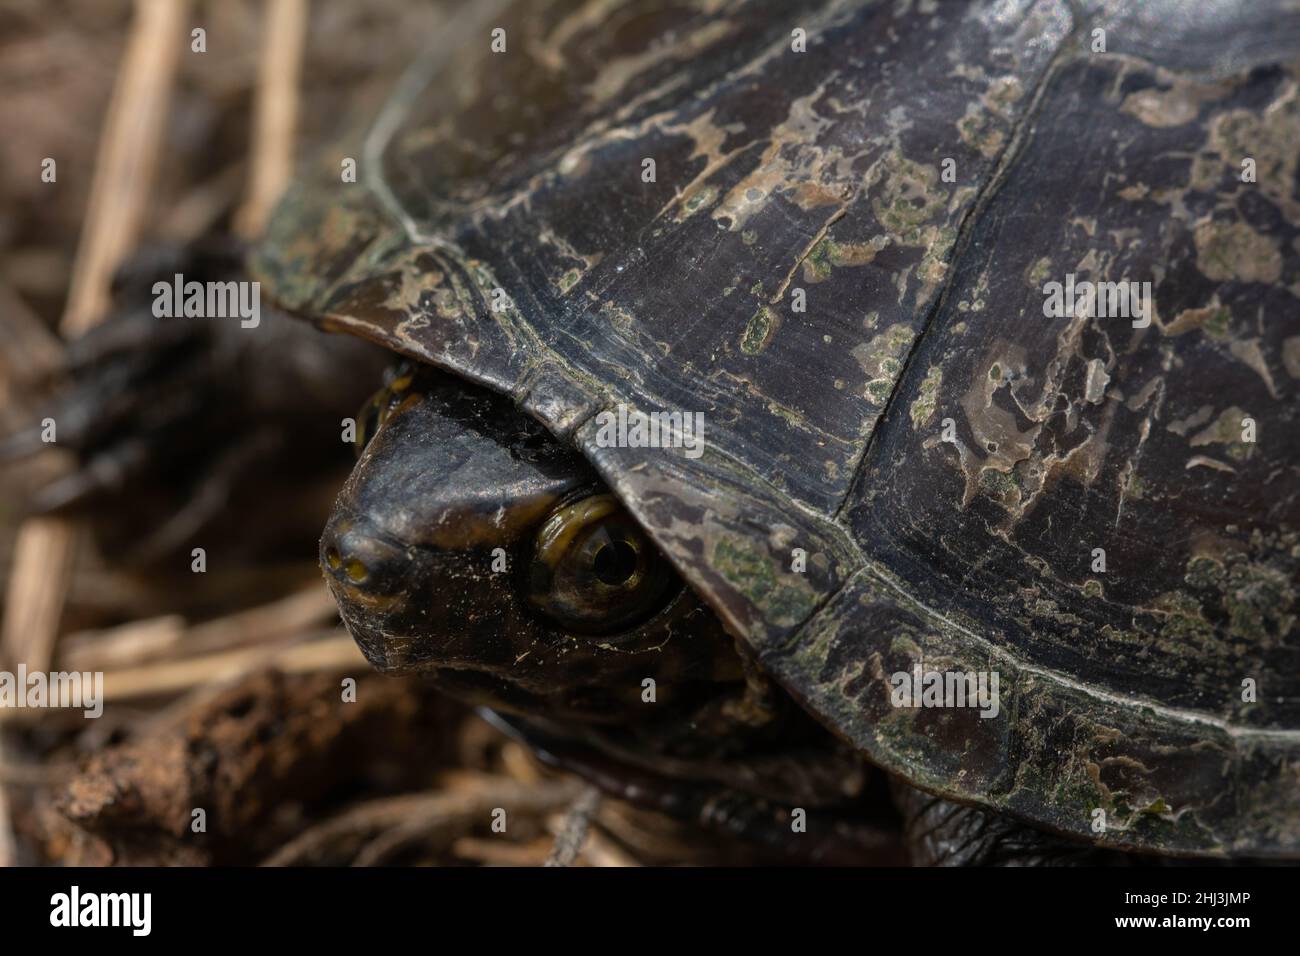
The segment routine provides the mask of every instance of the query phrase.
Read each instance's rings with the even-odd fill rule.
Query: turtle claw
[[[137,312],[111,317],[102,327],[70,347],[67,360],[54,374],[61,380],[54,399],[38,412],[36,422],[0,439],[0,462],[26,458],[52,446],[73,450],[87,463],[101,459],[116,463],[141,457],[137,451],[130,455],[115,447],[124,441],[136,446],[135,437],[168,430],[192,408],[194,373],[199,370],[210,338],[210,329],[195,321],[163,325],[163,335],[148,335],[148,329],[158,330],[159,325],[146,326]],[[107,474],[108,465],[98,469]]]
[[[112,319],[97,326],[68,345],[63,366],[57,371],[66,376],[75,376],[88,370],[115,362],[130,364],[146,360],[151,364],[192,351],[203,339],[196,336],[194,326],[200,323],[180,318],[161,322],[144,307],[133,307],[129,310],[117,313]]]
[[[31,514],[78,512],[90,518],[100,544],[124,562],[161,560],[202,533],[206,544],[224,534],[240,539],[229,553],[282,553],[288,540],[303,540],[308,551],[324,517],[316,495],[316,483],[333,488],[351,465],[351,448],[341,440],[340,421],[359,407],[388,360],[386,353],[353,339],[328,336],[267,306],[255,331],[236,322],[200,317],[156,317],[150,293],[154,283],[182,272],[188,281],[223,282],[247,280],[229,243],[220,244],[215,258],[195,249],[143,253],[118,284],[111,316],[67,347],[63,361],[47,378],[52,394],[43,409],[37,402],[31,421],[0,440],[0,462],[18,460],[54,447],[72,453],[74,467],[31,493],[24,505]],[[225,520],[228,514],[245,515],[254,529]]]
[[[30,513],[48,514],[123,496],[138,476],[170,477],[179,461],[200,458],[200,443],[220,443],[224,432],[213,426],[203,408],[238,386],[221,372],[238,359],[235,349],[219,347],[217,325],[200,319],[174,318],[160,320],[153,315],[148,293],[164,267],[205,277],[229,277],[232,264],[225,258],[202,260],[199,252],[169,250],[164,256],[149,251],[137,257],[155,264],[128,264],[116,284],[115,310],[105,321],[68,345],[61,363],[49,372],[43,382],[54,394],[33,416],[33,422],[0,439],[0,462],[18,461],[54,447],[73,452],[78,462],[76,469],[35,491],[26,504]]]

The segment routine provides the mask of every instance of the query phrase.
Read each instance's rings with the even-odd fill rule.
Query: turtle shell
[[[410,70],[364,137],[287,196],[254,265],[271,295],[292,310],[505,393],[586,455],[696,589],[782,685],[872,760],[924,789],[1112,846],[1197,855],[1300,855],[1300,649],[1295,624],[1300,538],[1297,380],[1300,376],[1300,13],[1291,2],[993,0],[968,3],[666,2],[472,4]],[[602,447],[598,414],[619,407],[704,413],[705,449]],[[917,669],[998,676],[997,708],[898,706],[899,677]],[[1115,300],[1048,316],[1050,282],[1133,283],[1132,316]],[[342,158],[356,159],[359,182],[340,181]]]

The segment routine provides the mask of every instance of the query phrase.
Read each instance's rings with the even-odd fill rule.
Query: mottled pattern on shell
[[[585,452],[696,588],[789,691],[876,762],[934,793],[995,808],[1111,846],[1210,855],[1300,854],[1300,658],[1295,625],[1300,528],[1296,385],[1300,370],[1300,206],[1295,185],[1300,123],[1300,11],[1287,2],[1039,0],[801,4],[704,0],[656,5],[522,3],[474,24],[419,66],[355,151],[363,181],[338,183],[338,157],[285,201],[257,266],[273,295],[295,310],[504,392]],[[670,450],[596,447],[594,414],[617,405],[705,412],[707,452],[696,461]],[[1001,674],[1000,713],[891,707],[889,676],[916,664]],[[1045,318],[1043,284],[1071,274],[1094,281],[1151,281],[1156,312],[1146,329],[1116,318]],[[510,53],[488,53],[488,30],[506,27]],[[1241,157],[1256,159],[1258,181],[1241,182]],[[793,548],[808,552],[806,573],[790,571]],[[1259,683],[1258,702],[1242,703],[1245,678]],[[807,53],[790,50],[795,28],[807,31]],[[1106,572],[1093,572],[1094,548],[1105,549]]]

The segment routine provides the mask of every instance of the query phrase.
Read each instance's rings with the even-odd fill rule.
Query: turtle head
[[[358,463],[335,505],[321,542],[320,559],[346,625],[372,664],[385,672],[428,674],[438,686],[473,703],[556,719],[614,723],[645,713],[646,680],[654,680],[656,703],[705,696],[716,683],[740,678],[735,648],[716,618],[680,579],[643,529],[603,485],[588,464],[506,400],[423,368],[397,370],[364,408],[357,425]]]

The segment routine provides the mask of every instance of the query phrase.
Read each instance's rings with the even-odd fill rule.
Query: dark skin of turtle
[[[321,556],[347,623],[377,667],[420,671],[463,696],[497,708],[549,753],[630,796],[663,792],[644,779],[716,783],[830,820],[857,754],[894,774],[915,860],[942,863],[1125,862],[1157,856],[1226,859],[1300,856],[1295,603],[1298,551],[1295,378],[1300,374],[1296,95],[1300,18],[1283,3],[1024,3],[488,5],[413,69],[357,148],[362,182],[340,184],[336,156],[289,194],[252,266],[285,309],[444,370],[459,384],[422,376],[380,395],[373,434],[323,537]],[[704,455],[602,445],[595,415],[618,405],[703,411],[709,429]],[[1000,710],[894,708],[888,678],[922,661],[944,669],[1000,673]],[[1151,281],[1152,321],[1043,315],[1044,281]],[[562,547],[536,571],[546,541],[587,538],[612,520],[640,569],[667,562],[685,584],[627,589],[594,546],[572,574]],[[486,35],[498,24],[512,37],[509,56],[488,54]],[[640,697],[647,677],[661,695],[653,706]],[[1256,180],[1240,179],[1243,157],[1256,160]],[[807,52],[790,49],[793,30],[806,31]]]

